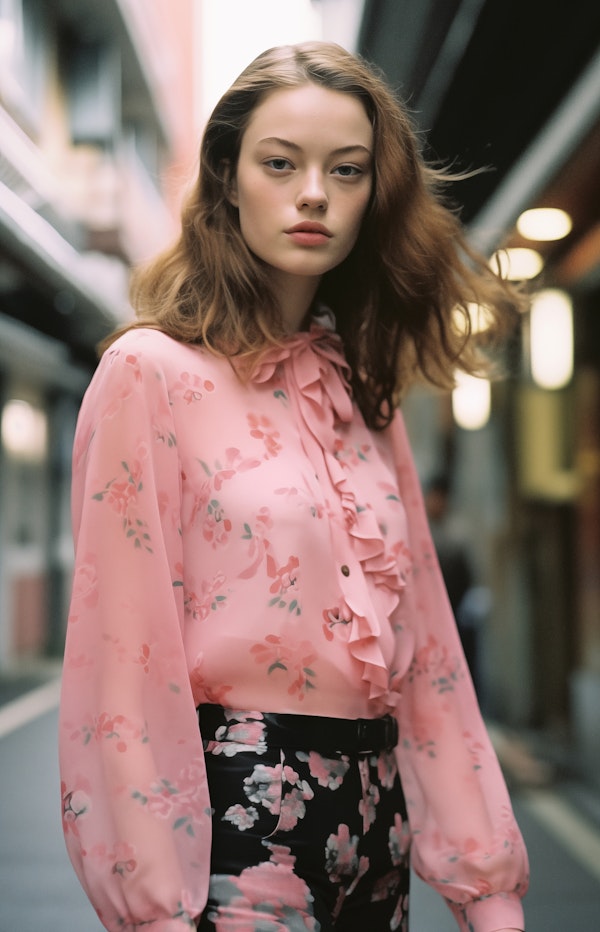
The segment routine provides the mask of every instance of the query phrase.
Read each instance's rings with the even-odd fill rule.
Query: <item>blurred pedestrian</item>
[[[494,752],[486,735],[447,601],[397,400],[416,375],[449,386],[456,365],[470,371],[481,365],[477,348],[454,321],[476,299],[500,321],[520,299],[473,254],[439,192],[445,176],[424,165],[407,114],[371,67],[335,45],[309,43],[270,50],[253,61],[217,104],[203,136],[199,177],[183,211],[181,236],[173,247],[136,275],[132,295],[139,319],[107,347],[82,406],[74,452],[73,512],[77,557],[65,657],[60,727],[64,825],[72,862],[104,926],[113,932],[147,928],[153,932],[408,929],[409,863],[445,897],[463,932],[504,932],[524,928],[520,898],[527,887],[527,858]]]

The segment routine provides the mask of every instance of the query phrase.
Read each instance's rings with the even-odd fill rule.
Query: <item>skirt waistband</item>
[[[396,719],[390,715],[372,719],[345,719],[284,713],[246,712],[227,710],[221,706],[212,704],[202,704],[198,708],[199,723],[203,738],[210,740],[224,740],[216,736],[217,730],[223,727],[227,728],[239,722],[263,726],[263,738],[267,746],[308,751],[355,754],[378,753],[391,750],[398,744],[398,727]]]

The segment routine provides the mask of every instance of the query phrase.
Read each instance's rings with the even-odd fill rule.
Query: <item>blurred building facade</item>
[[[67,614],[72,558],[69,503],[70,453],[78,407],[96,361],[96,343],[130,314],[127,303],[128,269],[163,245],[174,230],[178,196],[195,157],[193,0],[152,0],[55,0],[0,0],[0,637],[0,672],[15,670],[42,656],[61,655]]]

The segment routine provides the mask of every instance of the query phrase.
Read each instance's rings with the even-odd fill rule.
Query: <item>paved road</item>
[[[60,826],[56,740],[57,716],[54,707],[0,737],[0,932],[103,932],[80,888],[66,856]],[[514,796],[515,808],[528,845],[532,867],[532,886],[526,901],[527,932],[598,932],[600,928],[600,834],[589,820],[585,821],[558,793],[530,792]],[[417,880],[414,885],[410,932],[457,932],[452,917],[441,899]]]

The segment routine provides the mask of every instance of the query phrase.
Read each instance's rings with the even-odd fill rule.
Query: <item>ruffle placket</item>
[[[368,578],[377,588],[388,624],[398,604],[405,581],[395,556],[387,550],[374,511],[369,508],[357,509],[357,500],[350,474],[335,456],[336,424],[349,424],[354,416],[349,379],[350,369],[343,354],[341,338],[333,331],[331,318],[326,316],[313,321],[309,330],[294,335],[283,345],[264,351],[252,374],[252,382],[265,383],[281,372],[299,426],[302,444],[317,476],[323,481],[324,474],[343,509],[346,537],[333,535],[334,556],[339,566],[346,566],[351,558],[360,564],[363,572],[340,573],[340,585],[343,595],[342,616],[350,621],[349,648],[354,658],[363,665],[362,680],[369,684],[369,698],[393,709],[398,698],[390,694],[390,672],[382,653],[379,640],[381,623],[369,592]]]

